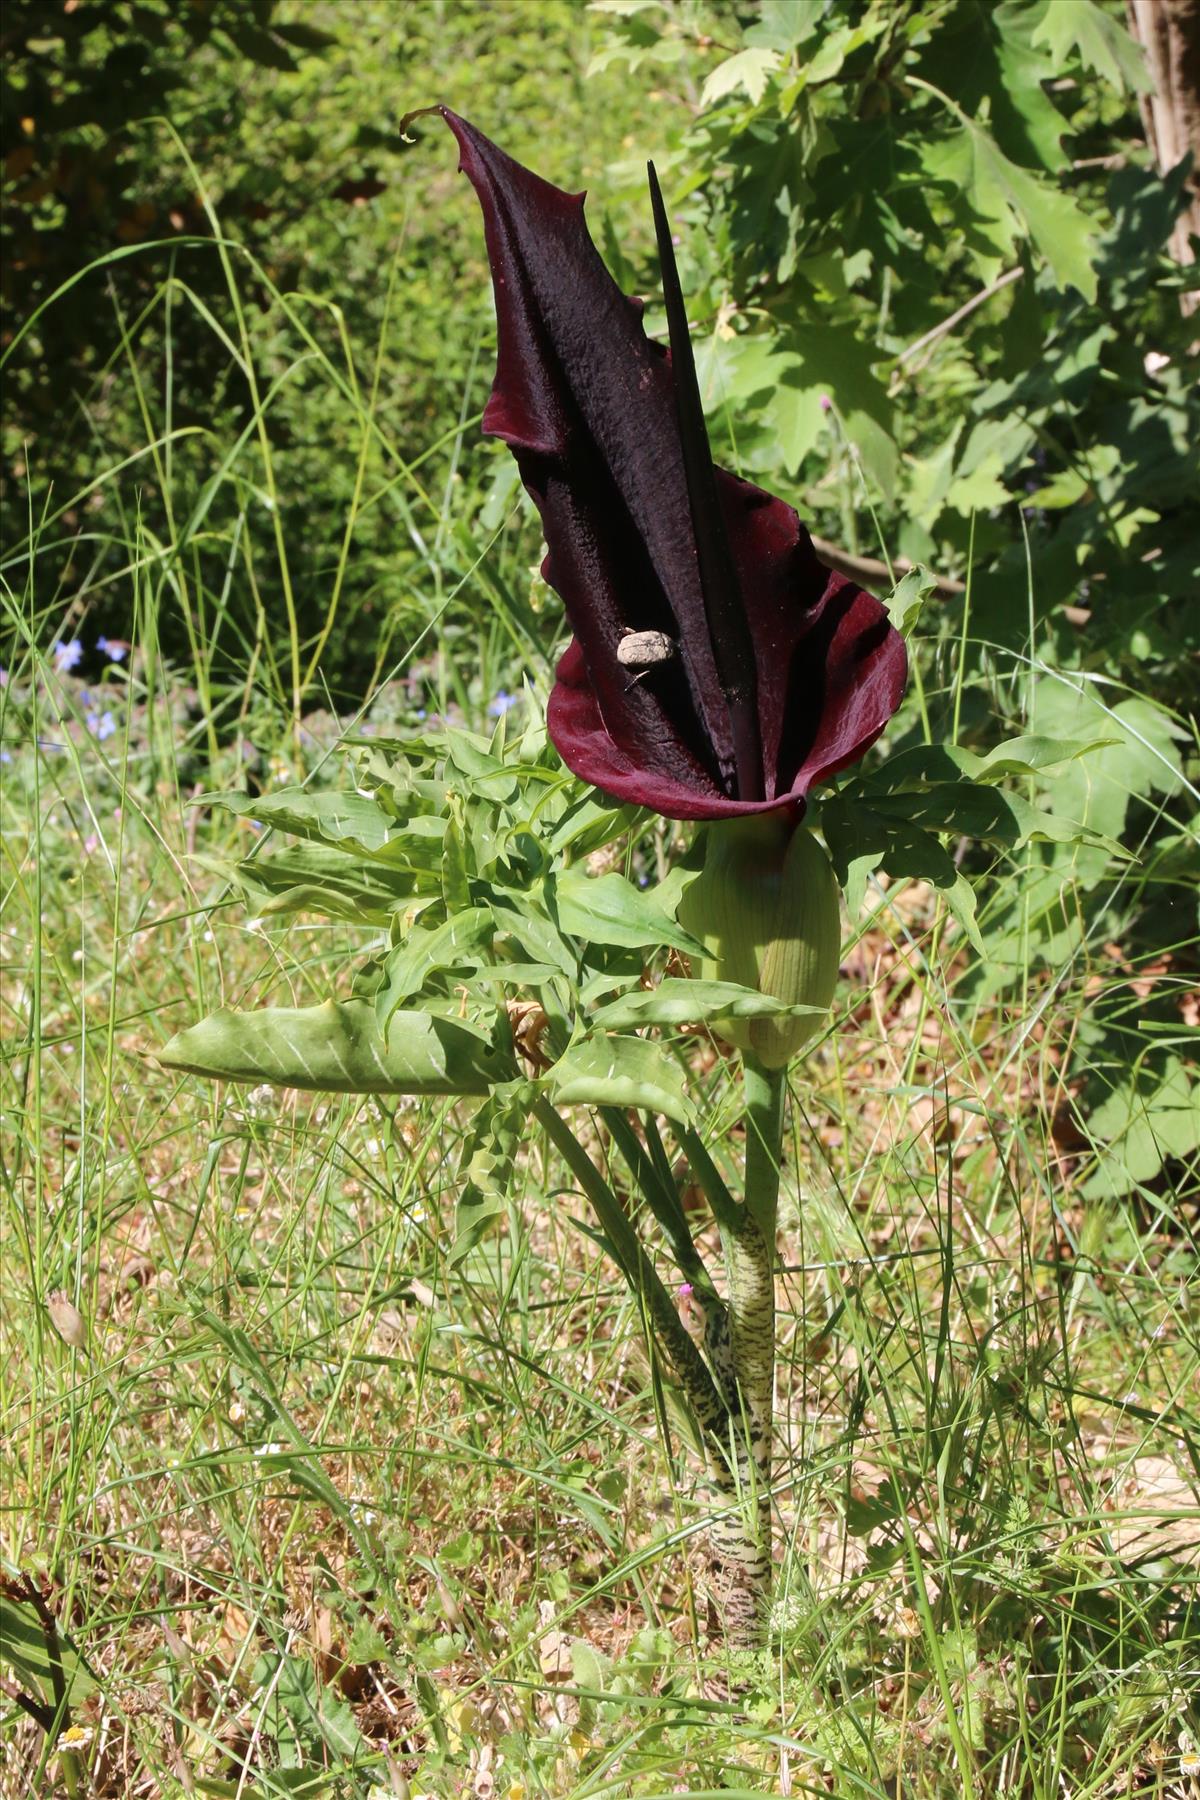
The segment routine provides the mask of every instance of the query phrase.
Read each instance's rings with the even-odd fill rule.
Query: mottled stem
[[[775,1336],[774,1276],[776,1223],[786,1077],[783,1071],[767,1070],[749,1053],[743,1058],[746,1105],[746,1200],[736,1222],[726,1222],[723,1232],[728,1273],[728,1324],[730,1355],[736,1386],[736,1413],[731,1419],[731,1458],[713,1470],[714,1483],[727,1508],[711,1530],[716,1582],[727,1642],[735,1648],[758,1649],[764,1643],[771,1596],[771,1494]]]

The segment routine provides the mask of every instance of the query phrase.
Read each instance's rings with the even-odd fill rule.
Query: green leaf
[[[759,18],[744,34],[747,43],[786,52],[804,42],[822,26],[825,12],[824,0],[759,0]]]
[[[701,93],[701,107],[706,108],[736,92],[744,92],[755,106],[762,100],[769,78],[780,66],[782,59],[778,50],[767,48],[747,48],[722,61],[708,75]]]
[[[1188,736],[1183,727],[1146,697],[1128,697],[1109,707],[1102,703],[1103,689],[1088,684],[1077,691],[1067,683],[1044,677],[1038,684],[1033,699],[1037,724],[1054,735],[1073,736],[1098,731],[1109,741],[1091,755],[1062,769],[1044,791],[1044,806],[1055,816],[1071,815],[1108,841],[1120,837],[1132,799],[1158,794],[1168,797],[1182,790],[1183,778],[1180,745]],[[1084,852],[1079,873],[1086,882],[1099,879],[1107,866],[1105,858]]]
[[[802,325],[792,326],[779,342],[779,354],[775,359],[775,408],[782,409],[815,406],[828,429],[820,403],[822,396],[831,397],[847,439],[856,450],[866,472],[888,500],[894,494],[899,460],[893,433],[893,404],[883,383],[873,374],[860,332],[850,325]],[[788,473],[797,473],[798,463],[788,467]]]
[[[441,865],[441,882],[444,903],[448,916],[469,907],[470,902],[467,842],[464,820],[464,806],[461,796],[451,790],[446,797],[446,823],[443,841]]]
[[[593,1023],[604,1028],[637,1027],[654,1024],[678,1025],[720,1017],[750,1018],[811,1015],[824,1017],[826,1009],[788,1004],[760,991],[729,982],[666,978],[655,989],[632,992],[602,1006],[593,1015]]]
[[[826,391],[813,381],[805,385],[798,375],[794,381],[780,384],[775,391],[766,414],[771,428],[780,468],[794,476],[800,469],[806,457],[817,448],[826,426],[826,410],[821,403]],[[788,366],[780,359],[780,373]]]
[[[987,132],[970,120],[965,127],[970,142],[975,174],[974,196],[982,211],[995,217],[1005,205],[1022,225],[1053,272],[1059,288],[1073,284],[1090,304],[1097,296],[1097,279],[1094,265],[1098,243],[1097,230],[1076,202],[1046,179],[1010,161]]]
[[[626,805],[618,805],[592,792],[588,792],[572,803],[554,829],[546,846],[548,855],[552,857],[569,848],[574,859],[580,859],[607,845],[636,823],[640,809]]]
[[[1038,50],[1030,28],[1030,0],[1003,0],[990,11],[990,21],[996,32],[995,47],[996,71],[1000,80],[988,92],[992,132],[998,142],[1022,162],[1030,148],[1048,171],[1056,172],[1069,163],[1062,141],[1070,126],[1044,85],[1060,72],[1062,65]],[[971,116],[979,116],[960,94],[959,101]],[[967,13],[967,30],[973,26]]]
[[[489,886],[483,892],[493,911],[496,936],[492,944],[500,967],[509,948],[504,939],[511,939],[531,962],[552,967],[569,981],[575,978],[578,960],[576,952],[530,894]],[[547,891],[552,893],[552,885],[547,883]]]
[[[955,421],[948,436],[926,458],[906,457],[907,493],[907,514],[931,531],[943,509],[952,478],[955,455],[963,425],[962,418]]]
[[[963,228],[981,271],[991,279],[1003,263],[1014,259],[1020,239],[1030,237],[1052,271],[1059,287],[1074,285],[1090,303],[1096,298],[1097,280],[1094,264],[1099,240],[1093,224],[1071,196],[1061,191],[1048,179],[1009,160],[988,132],[954,106],[963,129],[920,146],[919,157],[932,179],[964,194],[973,214]]]
[[[684,1078],[680,1067],[667,1051],[654,1042],[637,1038],[603,1035],[585,1039],[573,1044],[544,1077],[544,1084],[558,1104],[590,1104],[640,1108],[662,1114],[687,1126],[693,1122],[692,1110],[684,1090]]]
[[[1083,65],[1121,91],[1150,92],[1153,86],[1143,51],[1118,19],[1092,0],[1040,0],[1040,16],[1031,31],[1032,43],[1044,43],[1060,70],[1068,63],[1070,51],[1075,51]]]
[[[965,519],[976,513],[986,513],[1010,503],[1013,498],[1002,479],[1004,464],[998,454],[993,454],[982,461],[968,473],[959,475],[950,483],[945,496],[945,504]]]
[[[654,891],[642,892],[623,876],[614,872],[591,878],[582,869],[568,868],[547,891],[548,901],[562,931],[587,942],[626,948],[671,947],[690,955],[703,955],[703,946],[670,917]]]
[[[460,1174],[463,1185],[456,1207],[456,1236],[448,1258],[452,1266],[462,1261],[480,1242],[497,1218],[505,1214],[515,1158],[527,1129],[531,1084],[521,1081],[496,1088],[474,1119],[464,1153]]]
[[[1098,1168],[1082,1188],[1086,1198],[1098,1198],[1125,1194],[1133,1186],[1155,1179],[1167,1158],[1191,1156],[1200,1146],[1200,1086],[1192,1085],[1182,1060],[1171,1054],[1164,1063],[1146,1060],[1111,1092],[1107,1099],[1091,1113],[1088,1123],[1091,1134],[1105,1146]]]
[[[418,1012],[394,1013],[385,1043],[370,1002],[329,1002],[309,1008],[270,1008],[252,1012],[219,1011],[175,1036],[156,1057],[165,1066],[212,1078],[350,1094],[482,1095],[515,1073],[507,1045],[482,1043],[477,1033],[453,1020]]]
[[[899,794],[872,796],[872,809],[880,816],[928,831],[946,832],[1012,848],[1030,841],[1096,843],[1102,841],[1109,854],[1120,854],[1120,847],[1112,840],[1102,839],[1081,821],[1039,808],[1018,795],[981,783],[963,781],[942,783],[923,791],[916,789]]]
[[[937,591],[937,582],[923,565],[918,564],[904,574],[884,603],[892,624],[906,639],[915,628],[927,598]]]
[[[480,968],[495,930],[495,916],[490,909],[470,907],[427,929],[418,923],[405,941],[389,952],[385,961],[383,978],[376,995],[376,1017],[390,1039],[389,1019],[402,1002],[420,993],[433,975],[443,973],[466,975]]]
[[[267,855],[244,859],[233,872],[234,880],[253,900],[260,917],[308,911],[361,924],[386,925],[398,911],[407,910],[419,895],[433,896],[434,878],[428,871],[350,855],[345,849],[319,843],[288,844]]]
[[[574,1638],[570,1647],[573,1682],[579,1707],[579,1724],[584,1733],[593,1729],[597,1711],[597,1702],[606,1699],[610,1693],[621,1691],[623,1684],[614,1680],[613,1665],[611,1658],[581,1638]],[[590,1496],[581,1494],[580,1498],[585,1518],[595,1509]]]
[[[947,908],[976,953],[982,958],[986,958],[988,952],[977,922],[977,899],[973,883],[959,870],[954,883],[941,889],[942,896]]]
[[[877,773],[855,784],[864,795],[875,796],[928,788],[938,783],[953,783],[964,775],[976,781],[996,781],[1006,777],[1057,774],[1071,762],[1090,755],[1114,741],[1111,737],[1076,740],[1051,738],[1036,733],[1004,741],[982,756],[961,746],[941,743],[916,745],[890,758]]]
[[[0,1592],[0,1663],[8,1663],[32,1697],[53,1706],[55,1702],[55,1650],[60,1661],[68,1705],[78,1703],[95,1690],[97,1684],[69,1636],[56,1626],[53,1645],[33,1604],[9,1592]]]
[[[274,1699],[288,1716],[299,1740],[311,1751],[324,1745],[337,1756],[351,1762],[368,1760],[372,1748],[360,1732],[350,1705],[331,1688],[320,1688],[314,1666],[304,1658],[289,1654],[278,1658],[264,1656],[255,1671],[258,1686]]]
[[[460,729],[448,729],[444,735],[447,779],[451,779],[455,773],[464,777],[468,791],[475,790],[483,793],[494,803],[501,804],[511,800],[517,792],[516,770],[494,754],[490,740],[478,734]]]
[[[370,852],[380,851],[388,842],[394,822],[376,800],[354,793],[311,791],[297,787],[257,796],[213,793],[199,795],[197,804],[206,805],[259,821],[307,838]]]
[[[1069,163],[1061,142],[1070,125],[1045,84],[1062,70],[1031,41],[1031,0],[989,0],[984,7],[971,4],[958,3],[944,9],[919,54],[919,73],[955,99],[957,105],[968,118],[987,121],[990,131],[1005,153],[1023,165],[1035,160],[1049,171],[1061,169]]]
[[[906,819],[889,817],[841,793],[824,801],[820,821],[838,880],[846,890],[847,905],[852,917],[860,904],[867,875],[880,866],[894,877],[925,879],[944,890],[954,886],[958,872],[949,854],[933,834],[910,823]]]
[[[972,427],[962,448],[955,472],[956,481],[976,476],[981,484],[986,480],[995,480],[1000,473],[1014,472],[1025,463],[1036,440],[1036,433],[1028,420],[1022,417],[1019,407],[1010,412],[1005,410],[980,417]]]
[[[1020,736],[998,745],[981,758],[972,757],[969,752],[961,751],[963,770],[979,779],[997,779],[1003,776],[1058,775],[1071,763],[1107,748],[1118,740],[1110,736],[1081,740],[1058,739],[1034,734]]]

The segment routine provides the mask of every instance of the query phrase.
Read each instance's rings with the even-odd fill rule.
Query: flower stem
[[[784,1070],[768,1070],[749,1053],[743,1061],[746,1110],[746,1202],[734,1219],[722,1222],[728,1273],[728,1313],[731,1359],[736,1387],[737,1416],[731,1420],[732,1452],[726,1497],[734,1503],[715,1524],[711,1536],[727,1642],[734,1648],[761,1649],[766,1634],[772,1579],[770,1498],[771,1494],[775,1344],[775,1233],[786,1083]]]
[[[745,1100],[746,1155],[746,1204],[763,1236],[773,1249],[776,1228],[785,1101],[787,1088],[786,1069],[768,1069],[750,1051],[743,1055],[743,1081]]]

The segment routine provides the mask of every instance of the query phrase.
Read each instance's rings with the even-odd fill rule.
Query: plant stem
[[[746,1157],[745,1191],[746,1205],[764,1237],[773,1248],[776,1229],[787,1071],[783,1069],[767,1069],[750,1051],[743,1054],[743,1080],[745,1099]]]
[[[761,1649],[766,1631],[771,1591],[771,1495],[775,1337],[775,1234],[786,1081],[784,1070],[769,1070],[748,1053],[743,1059],[746,1112],[746,1201],[736,1218],[722,1222],[728,1273],[728,1322],[737,1411],[732,1421],[730,1481],[725,1483],[729,1509],[716,1523],[711,1535],[727,1643],[736,1648]],[[716,1471],[717,1486],[722,1487],[721,1470]]]

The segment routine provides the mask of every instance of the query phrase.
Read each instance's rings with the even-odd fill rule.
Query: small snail
[[[616,647],[617,660],[624,666],[638,671],[627,687],[627,691],[656,667],[671,658],[675,651],[674,641],[665,633],[655,630],[641,631],[626,629]]]

